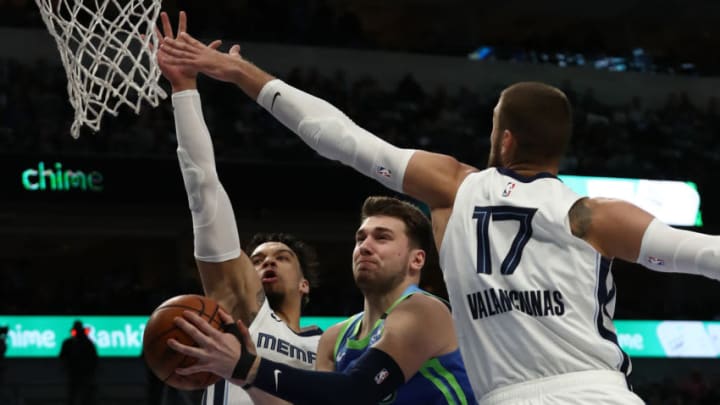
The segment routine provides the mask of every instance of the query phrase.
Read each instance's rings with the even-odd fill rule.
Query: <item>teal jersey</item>
[[[380,404],[409,405],[476,404],[460,353],[459,349],[447,354],[430,359],[424,363],[418,372],[389,397],[380,402]],[[336,371],[344,372],[352,368],[360,356],[382,337],[385,319],[398,304],[412,295],[417,293],[430,294],[420,289],[416,285],[411,285],[374,325],[372,331],[364,338],[359,340],[355,339],[359,332],[364,313],[359,313],[346,320],[335,344],[334,354]]]

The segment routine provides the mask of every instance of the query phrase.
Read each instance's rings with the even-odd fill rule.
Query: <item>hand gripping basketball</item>
[[[180,375],[190,375],[201,372],[209,372],[227,379],[232,379],[236,365],[243,351],[241,341],[246,342],[251,341],[244,326],[240,329],[240,340],[234,333],[226,333],[213,327],[201,317],[190,311],[185,311],[182,317],[175,318],[175,324],[195,342],[196,346],[184,344],[175,339],[168,339],[168,345],[178,352],[195,359],[196,363],[188,367],[178,368],[175,372]],[[220,317],[224,324],[234,323],[233,319],[222,311]]]
[[[193,374],[181,375],[175,372],[176,368],[192,366],[196,359],[171,349],[166,342],[170,338],[188,345],[194,345],[194,339],[176,326],[174,319],[183,315],[183,311],[189,311],[202,320],[205,325],[212,329],[220,329],[222,322],[220,318],[221,309],[218,303],[207,297],[196,295],[181,295],[170,299],[162,303],[152,314],[145,327],[143,338],[143,355],[147,364],[157,377],[167,384],[176,388],[186,390],[191,390],[203,388],[218,381],[220,377],[212,373],[204,372]]]

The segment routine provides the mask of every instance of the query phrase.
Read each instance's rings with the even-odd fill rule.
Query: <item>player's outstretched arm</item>
[[[158,61],[163,74],[170,82],[173,89],[172,99],[178,144],[177,153],[193,220],[195,255],[205,294],[217,301],[237,319],[241,319],[249,324],[257,313],[264,299],[264,292],[257,274],[248,257],[242,253],[233,210],[228,196],[219,180],[216,169],[212,141],[203,117],[200,96],[196,89],[196,69],[169,64],[161,44],[158,54]],[[167,13],[161,13],[161,20],[164,38],[172,38],[174,33]],[[179,34],[185,32],[187,25],[185,13],[180,12],[178,27]],[[210,48],[218,46],[220,42],[215,42]]]
[[[468,173],[477,169],[461,163],[449,156],[395,147],[357,125],[341,111],[326,101],[308,94],[281,81],[239,56],[233,57],[219,52],[196,40],[186,33],[179,33],[177,40],[165,38],[163,48],[168,56],[168,63],[192,68],[217,79],[234,83],[322,156],[339,161],[376,180],[395,191],[403,192],[425,202],[432,208],[451,208],[457,188]]]
[[[600,198],[584,198],[575,203],[569,213],[570,226],[574,235],[585,240],[603,255],[638,263],[653,270],[665,272],[675,272],[702,275],[720,281],[720,237],[672,228],[633,204],[620,200]]]

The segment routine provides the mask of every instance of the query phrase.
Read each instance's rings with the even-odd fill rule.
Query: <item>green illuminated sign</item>
[[[100,356],[111,357],[139,357],[142,347],[142,338],[148,316],[0,316],[0,325],[7,325],[9,329],[7,338],[8,348],[7,357],[57,357],[64,339],[70,337],[71,326],[75,320],[82,320],[89,330],[89,335],[96,345]],[[632,357],[657,357],[720,358],[720,322],[628,320],[616,320],[618,342],[624,351]],[[300,326],[317,325],[324,330],[347,318],[341,317],[302,317]]]
[[[568,186],[579,195],[591,197],[603,197],[620,199],[628,201],[642,208],[669,225],[687,226],[703,226],[700,208],[701,199],[695,183],[691,182],[620,178],[560,175],[558,177]]]
[[[22,172],[21,178],[24,189],[31,191],[68,191],[73,190],[98,192],[103,190],[103,174],[97,171],[91,171],[87,173],[77,170],[63,169],[62,163],[56,162],[52,168],[46,168],[45,163],[41,160],[36,168],[28,168]]]
[[[58,357],[64,339],[69,338],[72,325],[75,320],[81,320],[89,330],[89,338],[95,342],[99,356],[120,357],[139,357],[142,349],[142,338],[148,316],[6,316],[0,315],[0,326],[8,326],[7,347],[6,357]],[[334,324],[345,319],[341,317],[302,317],[300,326],[316,325],[325,330]]]

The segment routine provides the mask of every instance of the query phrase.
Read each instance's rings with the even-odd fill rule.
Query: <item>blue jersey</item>
[[[407,404],[419,405],[424,404],[476,404],[460,353],[459,349],[450,353],[430,359],[423,364],[419,371],[393,394],[379,403],[396,405]],[[353,367],[359,357],[369,349],[382,336],[385,320],[395,306],[417,292],[431,295],[412,284],[390,307],[374,325],[371,332],[363,339],[355,339],[359,332],[363,317],[363,313],[359,313],[346,320],[335,344],[334,354],[336,371],[343,372]]]

